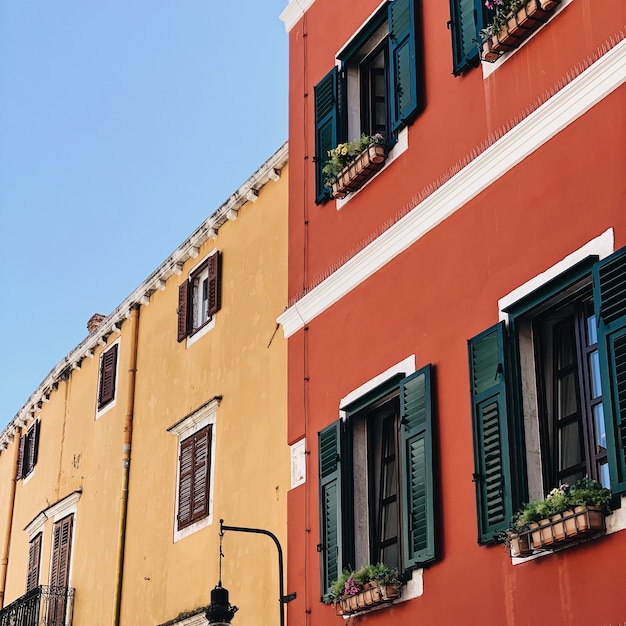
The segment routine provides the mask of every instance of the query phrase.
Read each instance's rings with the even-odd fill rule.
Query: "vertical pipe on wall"
[[[13,471],[10,485],[9,496],[9,500],[7,508],[7,522],[2,545],[2,554],[0,562],[0,609],[4,608],[4,599],[7,576],[10,545],[14,509],[17,475],[17,463],[20,445],[21,428],[16,428],[15,437],[15,449],[13,457]]]
[[[120,511],[118,531],[118,542],[114,585],[113,626],[119,626],[120,618],[122,585],[128,502],[128,492],[134,410],[136,374],[139,318],[139,308],[137,304],[131,311],[131,332],[130,361],[128,373],[128,390],[124,426],[122,456],[122,483],[120,497]]]

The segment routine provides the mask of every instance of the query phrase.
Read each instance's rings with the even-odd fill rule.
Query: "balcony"
[[[0,610],[0,626],[72,626],[74,589],[66,587],[54,587],[41,585],[27,593]]]

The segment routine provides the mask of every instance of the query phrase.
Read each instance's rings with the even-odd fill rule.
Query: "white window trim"
[[[98,368],[98,380],[96,394],[96,405],[95,420],[97,420],[108,411],[116,406],[119,390],[119,367],[121,355],[121,338],[117,338],[114,342],[104,348],[100,354]],[[118,346],[117,353],[115,371],[115,389],[113,399],[100,409],[98,407],[98,402],[102,369],[102,360],[105,353],[112,349],[116,345]]]
[[[188,536],[208,526],[212,525],[213,513],[214,484],[216,437],[216,415],[221,399],[220,397],[215,397],[166,430],[177,436],[178,440],[176,462],[175,512],[173,522],[173,542],[175,543]],[[179,496],[180,480],[180,464],[179,460],[181,443],[189,437],[209,425],[212,425],[211,442],[208,511],[208,515],[178,531]]]
[[[502,54],[494,63],[486,62],[481,62],[483,74],[483,79],[487,78],[519,50],[525,46],[534,36],[549,24],[557,14],[561,12],[564,8],[572,2],[572,0],[561,0],[561,2],[553,11],[547,22],[543,24],[527,37],[522,42],[518,47],[509,52]]]

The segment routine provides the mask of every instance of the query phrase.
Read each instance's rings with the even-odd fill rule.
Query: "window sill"
[[[560,543],[555,541],[553,548],[549,545],[538,549],[528,556],[512,556],[511,561],[514,566],[547,556],[554,553],[574,547],[583,543],[601,538],[626,529],[626,496],[621,498],[621,507],[615,510],[609,515],[604,518],[605,529],[581,535],[580,538]]]
[[[508,38],[505,34],[506,28],[501,31],[500,40],[502,44],[490,48],[487,42],[484,43],[481,55],[483,74],[483,79],[487,78],[492,73],[529,41],[533,38],[535,34],[541,30],[545,24],[564,9],[573,0],[539,0],[542,5],[551,7],[544,10],[542,15],[530,20],[530,24],[523,24],[514,32],[512,37]],[[493,57],[484,58],[491,53],[493,53]],[[527,4],[534,4],[535,0],[533,0]],[[523,7],[520,12],[524,11]]]
[[[199,339],[215,327],[215,315],[202,326],[201,326],[196,330],[187,338],[186,343],[186,348],[188,348]]]
[[[363,185],[360,189],[350,193],[344,198],[336,198],[336,209],[339,210],[353,198],[357,196],[362,190],[366,188],[369,183],[380,175],[394,160],[408,149],[408,127],[406,127],[399,132],[397,141],[388,153],[387,158],[383,166],[379,171],[374,173]]]

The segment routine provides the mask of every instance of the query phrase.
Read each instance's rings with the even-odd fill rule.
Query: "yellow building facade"
[[[290,456],[286,433],[286,343],[275,322],[287,303],[287,144],[283,145],[110,315],[92,317],[90,335],[55,367],[0,436],[0,620],[15,618],[18,626],[205,625],[204,611],[219,577],[220,539],[222,544],[221,580],[239,609],[233,623],[240,625],[279,623],[278,559],[275,543],[267,535],[228,531],[220,538],[220,524],[269,530],[286,544],[286,497],[290,484]]]

